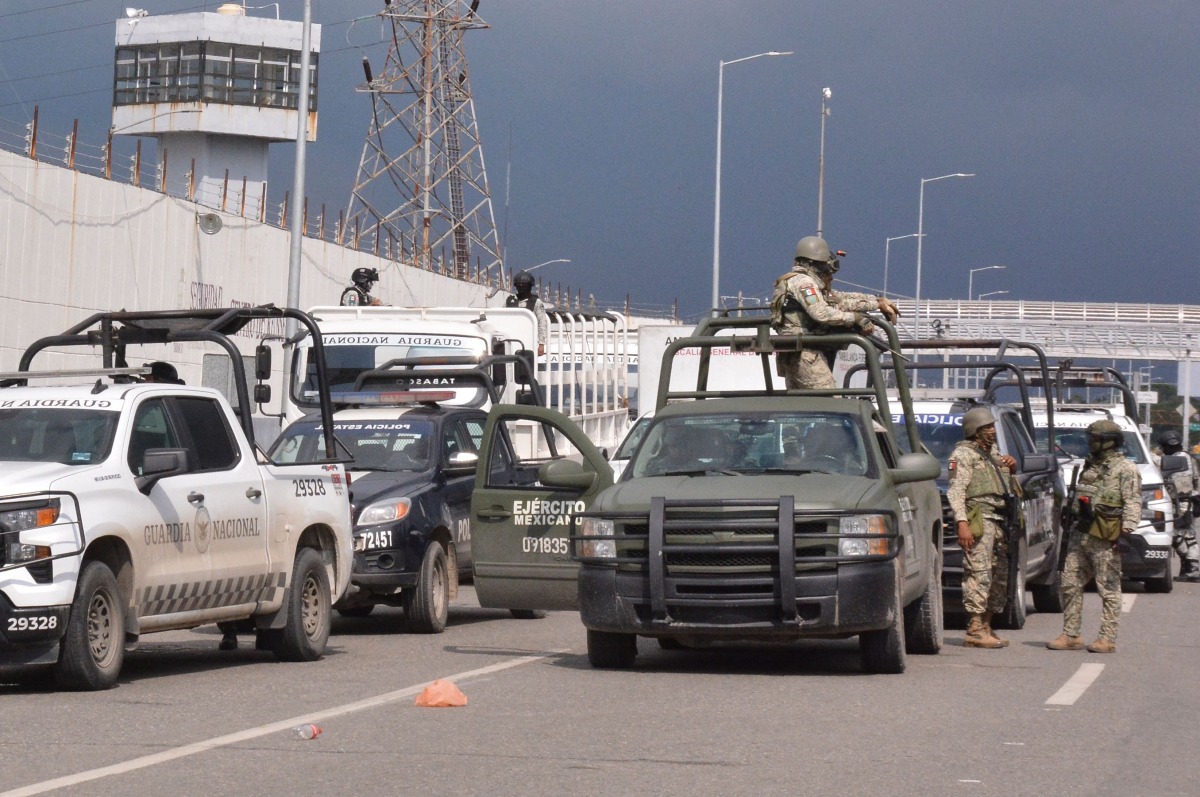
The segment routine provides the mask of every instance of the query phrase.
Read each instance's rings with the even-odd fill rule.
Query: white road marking
[[[119,763],[53,779],[0,793],[0,797],[29,797],[115,775],[122,774],[290,729],[298,725],[312,723],[388,704],[416,695],[433,681],[429,681],[355,702],[310,713],[167,750]],[[542,654],[522,657],[448,676],[444,680],[461,681],[520,666],[555,655],[562,651],[553,651]]]
[[[1075,674],[1053,695],[1044,702],[1048,705],[1073,705],[1083,694],[1087,689],[1098,677],[1106,665],[1098,663],[1086,663],[1081,665]]]
[[[1122,608],[1121,606],[1122,613],[1128,613],[1130,612],[1137,597],[1137,594],[1122,594]]]

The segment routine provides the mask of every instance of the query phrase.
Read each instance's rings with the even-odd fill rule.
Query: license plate
[[[393,532],[390,530],[381,530],[379,531],[365,531],[355,538],[355,550],[360,552],[381,549],[393,548]]]

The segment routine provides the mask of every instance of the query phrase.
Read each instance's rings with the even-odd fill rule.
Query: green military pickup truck
[[[707,319],[691,337],[672,342],[664,355],[656,415],[617,483],[602,454],[568,419],[548,409],[501,404],[490,411],[472,503],[476,592],[483,607],[579,610],[587,632],[589,660],[596,667],[631,667],[637,655],[637,636],[657,638],[664,647],[690,647],[720,640],[794,641],[806,638],[859,638],[864,671],[893,674],[905,670],[906,652],[936,654],[942,646],[941,561],[942,516],[935,480],[941,468],[928,453],[901,454],[892,415],[912,419],[911,404],[903,364],[893,370],[900,406],[892,409],[879,359],[898,349],[894,330],[884,322],[888,345],[852,333],[818,336],[775,336],[765,317]],[[774,353],[803,347],[862,350],[869,386],[831,390],[785,390],[772,375]],[[733,354],[759,357],[763,383],[732,391],[708,391],[708,374]],[[702,352],[695,390],[672,390],[671,369],[675,352]],[[539,450],[522,441],[531,434],[542,437],[555,452],[552,460],[521,460],[518,450]],[[921,452],[917,430],[909,419],[903,429],[912,450]]]

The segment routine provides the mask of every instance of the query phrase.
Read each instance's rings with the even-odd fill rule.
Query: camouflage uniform
[[[1115,542],[1102,539],[1090,533],[1083,521],[1078,521],[1072,531],[1062,577],[1064,636],[1080,637],[1084,586],[1093,576],[1103,605],[1099,638],[1115,644],[1121,605],[1121,559]],[[1097,458],[1089,458],[1078,480],[1077,496],[1090,499],[1092,506],[1103,505],[1118,507],[1122,510],[1121,529],[1135,529],[1140,521],[1141,509],[1141,481],[1138,469],[1118,448],[1105,451]]]
[[[547,342],[549,321],[545,303],[540,298],[538,294],[529,294],[525,295],[513,294],[506,299],[506,307],[523,307],[533,312],[537,323],[537,343],[541,346],[545,346]]]
[[[1175,505],[1173,548],[1185,564],[1183,572],[1190,572],[1196,569],[1196,564],[1200,559],[1200,546],[1195,535],[1191,506],[1193,497],[1200,492],[1200,475],[1197,463],[1193,457],[1183,452],[1189,463],[1189,470],[1172,475],[1166,485]],[[1152,458],[1155,465],[1161,467],[1162,454],[1155,454]]]
[[[821,276],[814,268],[797,263],[791,271],[776,280],[773,303],[782,303],[781,321],[774,327],[779,334],[818,334],[836,331],[839,327],[849,331],[870,323],[861,314],[877,308],[876,298],[866,294],[834,291],[825,287]],[[834,389],[836,385],[832,375],[829,350],[807,348],[799,352],[780,352],[776,354],[780,374],[784,376],[787,389]]]
[[[1003,612],[1006,605],[1009,575],[1006,535],[1002,526],[1005,508],[1005,494],[1012,492],[1011,473],[999,462],[1000,452],[994,444],[989,451],[985,451],[972,440],[959,441],[949,460],[950,481],[947,496],[956,523],[968,520],[969,509],[979,506],[983,516],[983,532],[970,550],[963,552],[963,604],[968,615],[997,614]]]

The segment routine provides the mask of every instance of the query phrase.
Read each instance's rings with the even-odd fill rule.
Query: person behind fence
[[[370,292],[379,279],[378,269],[361,267],[353,271],[351,277],[352,285],[348,287],[341,293],[340,306],[379,306],[383,304],[381,300],[372,296]]]
[[[1133,534],[1139,523],[1142,509],[1140,476],[1137,466],[1123,454],[1124,434],[1115,422],[1106,419],[1093,422],[1087,429],[1089,455],[1079,475],[1074,499],[1068,508],[1071,513],[1071,529],[1067,556],[1062,574],[1063,630],[1061,635],[1046,645],[1053,650],[1077,650],[1084,647],[1081,628],[1084,586],[1093,578],[1102,601],[1101,627],[1098,638],[1086,648],[1093,653],[1115,653],[1118,624],[1122,602],[1119,540]]]
[[[537,294],[533,293],[534,279],[530,273],[525,270],[515,275],[512,282],[515,293],[506,298],[506,307],[523,307],[533,312],[537,321],[538,355],[544,356],[548,330],[548,317],[545,304]]]
[[[991,625],[993,616],[1004,611],[1007,601],[1009,574],[1008,551],[1004,522],[1007,496],[1015,494],[1012,473],[1018,464],[1012,456],[1001,455],[996,444],[995,418],[989,408],[977,407],[965,412],[963,419],[963,437],[950,456],[948,466],[950,476],[947,498],[955,519],[958,542],[963,551],[963,604],[969,619],[964,642],[965,647],[992,649],[1005,647],[1010,643],[994,634]]]
[[[1153,456],[1154,464],[1161,467],[1162,456],[1185,455],[1190,469],[1172,475],[1165,484],[1175,504],[1173,545],[1181,560],[1178,580],[1188,582],[1200,582],[1200,547],[1195,536],[1193,512],[1193,503],[1200,495],[1200,467],[1193,457],[1183,454],[1183,441],[1179,431],[1170,428],[1159,436],[1159,445],[1162,453]]]
[[[871,310],[879,310],[892,322],[900,315],[894,304],[884,297],[873,297],[867,294],[831,291],[832,276],[840,269],[840,261],[822,237],[806,236],[797,243],[792,270],[776,279],[771,303],[773,328],[780,334],[791,335],[799,334],[810,335],[834,332],[839,330],[869,333],[873,327],[865,314]],[[835,385],[832,373],[833,350],[810,347],[795,352],[787,351],[776,353],[778,373],[784,377],[787,389],[834,389]]]

